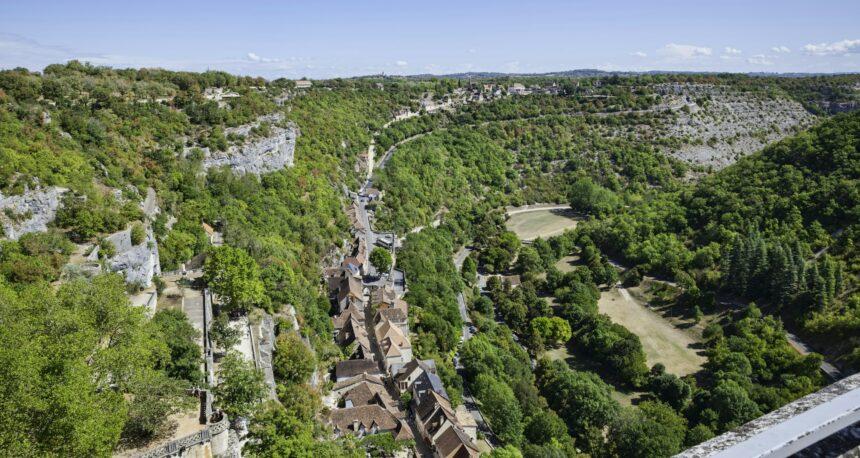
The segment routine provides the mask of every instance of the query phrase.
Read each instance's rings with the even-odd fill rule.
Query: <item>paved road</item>
[[[499,445],[498,441],[479,409],[478,403],[469,391],[464,385],[463,396],[464,405],[477,424],[479,430],[484,434],[491,446],[495,447]],[[461,343],[464,343],[473,337],[475,328],[468,313],[464,295],[461,291],[457,296],[459,310],[463,323],[461,334]],[[467,247],[462,247],[454,256],[454,263],[457,270],[460,270],[464,261],[473,250]],[[458,351],[455,358],[456,364],[456,369],[461,379],[465,379],[464,368],[461,363]]]
[[[794,334],[786,331],[786,337],[792,347],[803,355],[815,352],[812,348],[802,341]],[[824,360],[823,359],[820,367],[823,372],[834,381],[841,379],[842,377],[841,371],[832,364]]]
[[[374,166],[379,169],[383,169],[393,154],[396,149],[400,146],[406,143],[427,135],[427,133],[420,133],[415,135],[408,137],[398,142],[393,145],[385,152],[380,160],[378,165]],[[372,168],[369,172],[368,176],[372,176]]]
[[[476,422],[477,427],[483,434],[492,447],[497,447],[500,445],[498,440],[480,411],[477,400],[472,395],[465,385],[463,388],[463,405]],[[461,367],[457,369],[458,374],[463,380],[464,376],[462,367]]]
[[[472,338],[474,334],[472,330],[474,326],[468,313],[464,295],[461,291],[457,296],[458,305],[461,318],[463,321],[461,336],[461,342],[465,342]],[[463,263],[472,251],[472,249],[467,247],[462,247],[454,256],[454,262],[455,266],[458,271],[462,268]]]

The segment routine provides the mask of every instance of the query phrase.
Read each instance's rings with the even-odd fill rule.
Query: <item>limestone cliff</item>
[[[283,120],[283,115],[278,113],[261,117],[253,123],[233,128],[225,129],[225,135],[246,138],[242,143],[229,146],[226,151],[214,151],[209,148],[201,148],[204,153],[203,168],[208,169],[214,167],[229,166],[235,173],[244,173],[261,174],[293,166],[296,140],[299,133],[297,127],[291,123],[284,127],[278,124]],[[253,138],[252,129],[259,127],[263,122],[271,124],[269,135],[261,138]]]
[[[800,129],[808,127],[814,123],[815,116],[808,112],[799,102],[780,95],[768,95],[751,92],[742,92],[735,88],[705,84],[683,84],[673,83],[655,87],[666,105],[683,106],[672,111],[673,115],[666,117],[657,129],[660,136],[678,138],[682,144],[679,148],[667,148],[666,153],[691,163],[721,168],[731,164],[741,157],[757,151],[769,144],[793,134]]]
[[[17,240],[21,235],[31,232],[43,232],[47,230],[47,225],[54,220],[57,211],[61,203],[63,194],[69,190],[58,187],[49,187],[43,189],[27,190],[22,195],[14,196],[5,196],[0,192],[0,219],[5,237]]]

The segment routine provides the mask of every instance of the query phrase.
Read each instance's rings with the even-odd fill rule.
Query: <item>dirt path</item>
[[[693,347],[697,343],[694,338],[682,330],[674,326],[652,311],[632,297],[625,288],[614,288],[610,290],[602,292],[598,304],[600,312],[608,315],[615,322],[622,325],[640,337],[649,365],[659,362],[665,365],[667,370],[680,376],[698,371],[706,360],[704,356],[699,355]]]

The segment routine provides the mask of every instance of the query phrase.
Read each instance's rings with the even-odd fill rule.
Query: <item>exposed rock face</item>
[[[150,220],[154,220],[160,212],[158,205],[156,191],[152,188],[148,186],[146,196],[140,206],[145,216]]]
[[[679,148],[666,151],[671,155],[691,163],[721,168],[731,164],[741,157],[757,151],[769,144],[791,135],[798,129],[810,126],[816,117],[805,110],[801,104],[788,98],[774,98],[755,93],[741,92],[728,87],[703,84],[674,84],[656,85],[657,92],[662,94],[665,104],[669,106],[686,106],[686,109],[674,110],[675,116],[659,128],[662,135],[682,139],[683,145]]]
[[[50,187],[43,189],[29,190],[19,196],[5,196],[0,192],[0,220],[6,237],[16,240],[22,235],[31,232],[43,232],[47,230],[47,225],[54,220],[57,211],[61,204],[63,194],[69,190],[58,187]]]
[[[153,275],[161,275],[157,244],[151,227],[147,227],[145,240],[137,245],[132,245],[131,238],[131,230],[127,229],[110,235],[106,238],[111,241],[116,249],[116,255],[107,261],[108,267],[113,271],[123,274],[127,283],[140,285],[144,287],[151,287]]]
[[[264,138],[247,140],[240,145],[232,145],[225,151],[212,151],[208,148],[201,148],[205,154],[203,165],[204,169],[215,167],[227,166],[237,173],[244,173],[261,174],[293,166],[296,140],[299,131],[295,125],[291,124],[286,127],[274,125],[270,127],[271,134]],[[270,115],[263,116],[253,123],[235,128],[224,129],[226,135],[233,134],[248,137],[252,128],[258,127],[262,122],[274,124],[280,122],[283,118],[283,114],[277,113]]]

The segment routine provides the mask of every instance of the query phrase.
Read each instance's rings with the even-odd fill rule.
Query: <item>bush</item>
[[[146,231],[142,223],[137,222],[132,225],[130,233],[130,237],[132,245],[136,246],[142,243],[146,238]]]
[[[99,245],[99,253],[98,255],[100,259],[110,259],[116,255],[116,248],[114,244],[110,240],[106,239],[101,239]]]

